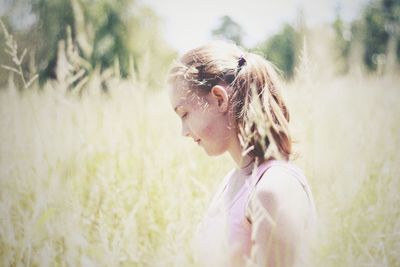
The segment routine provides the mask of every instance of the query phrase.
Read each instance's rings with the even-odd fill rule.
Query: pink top
[[[235,195],[230,201],[226,201],[226,189],[231,182],[235,169],[232,169],[225,177],[202,221],[199,225],[195,237],[197,255],[202,262],[208,266],[228,266],[226,260],[219,255],[235,246],[235,251],[241,251],[242,255],[249,256],[251,248],[251,236],[252,226],[246,215],[248,202],[251,194],[264,173],[270,168],[274,166],[280,166],[287,170],[299,181],[308,197],[310,208],[310,214],[309,218],[314,222],[316,217],[315,207],[310,188],[303,173],[300,169],[288,162],[276,160],[271,160],[263,163],[255,169]]]

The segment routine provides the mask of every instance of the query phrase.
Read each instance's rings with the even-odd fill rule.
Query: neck
[[[243,169],[247,167],[253,162],[254,162],[254,157],[247,155],[242,156],[243,150],[241,147],[239,139],[238,138],[233,142],[232,143],[230,148],[228,151],[232,158],[235,162],[236,163],[237,169]]]

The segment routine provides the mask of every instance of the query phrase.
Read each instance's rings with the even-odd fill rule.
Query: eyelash
[[[185,113],[181,118],[182,119],[184,119],[188,114],[189,113]]]

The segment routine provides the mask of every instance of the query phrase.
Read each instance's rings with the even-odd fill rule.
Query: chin
[[[205,153],[206,152],[208,156],[219,156],[225,153],[227,151],[222,149],[216,150],[218,149],[211,150],[205,149]]]
[[[220,155],[220,153],[211,153],[206,151],[207,155],[213,157],[215,157]]]

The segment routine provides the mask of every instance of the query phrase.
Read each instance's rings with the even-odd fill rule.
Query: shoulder
[[[256,186],[256,192],[267,192],[275,194],[279,196],[285,195],[288,193],[304,193],[303,184],[305,182],[304,177],[300,169],[289,163],[277,163],[266,170],[260,178]]]
[[[302,186],[306,183],[305,178],[300,170],[289,163],[277,163],[270,166],[262,175],[256,186],[250,199],[248,213],[252,229],[252,238],[254,242],[262,248],[260,254],[264,253],[269,250],[268,256],[272,261],[286,259],[290,261],[301,260],[297,258],[299,256],[304,257],[306,251],[309,239],[307,223],[309,217],[310,207],[307,194]]]
[[[252,209],[254,217],[261,213],[253,212],[261,209],[268,213],[272,217],[276,217],[285,218],[297,224],[304,220],[306,216],[306,211],[308,208],[308,198],[301,182],[301,172],[288,163],[283,163],[272,166],[266,171],[264,173],[257,184],[250,203],[250,212]]]

